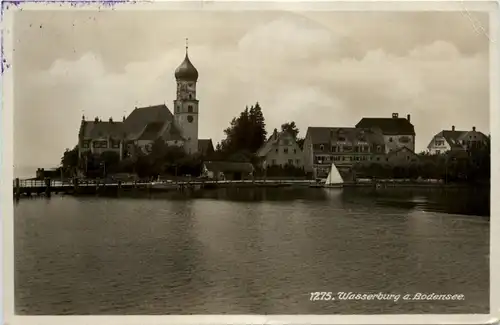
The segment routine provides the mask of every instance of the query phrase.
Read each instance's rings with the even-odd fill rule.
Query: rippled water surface
[[[24,199],[15,205],[15,301],[17,314],[326,314],[401,313],[489,313],[489,191],[385,190],[380,191],[353,189],[335,190],[313,189],[234,189],[207,192],[189,198],[179,194],[137,198],[55,197],[48,199]],[[464,301],[309,301],[312,291],[388,293],[456,293],[465,295]]]

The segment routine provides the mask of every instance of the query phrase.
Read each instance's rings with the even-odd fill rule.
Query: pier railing
[[[200,184],[239,184],[244,183],[267,184],[312,184],[316,182],[313,180],[301,180],[293,179],[289,180],[283,179],[260,179],[234,180],[194,179],[186,181],[175,181],[171,180],[153,181],[137,180],[139,181],[123,181],[99,179],[78,179],[78,187],[87,186],[116,186],[120,184],[123,186],[131,185],[141,186],[159,184],[178,184],[182,185],[193,184],[193,185]],[[37,179],[25,179],[23,180],[19,179],[19,188],[37,188],[50,186],[51,187],[70,187],[74,186],[74,180],[70,179],[43,180]],[[16,188],[16,179],[13,182],[13,187]]]

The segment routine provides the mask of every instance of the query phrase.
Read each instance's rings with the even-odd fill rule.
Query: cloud
[[[205,44],[191,46],[189,50],[191,60],[199,71],[198,95],[200,102],[200,136],[220,140],[230,120],[246,106],[259,102],[263,108],[269,133],[284,122],[295,120],[303,136],[308,126],[353,126],[364,116],[388,116],[395,111],[402,115],[411,114],[417,133],[417,149],[424,149],[432,135],[453,124],[458,128],[471,128],[473,124],[485,132],[489,132],[488,57],[485,52],[463,54],[453,42],[443,39],[416,45],[399,54],[391,52],[382,44],[377,48],[368,50],[360,56],[349,55],[341,47],[349,37],[345,28],[338,34],[320,24],[311,23],[301,18],[279,17],[264,23],[255,24],[239,37],[221,46]],[[25,125],[15,130],[16,165],[28,163],[34,154],[46,163],[57,163],[64,148],[75,146],[82,112],[90,119],[97,115],[106,120],[110,115],[116,119],[131,112],[134,107],[166,103],[170,108],[175,95],[174,71],[184,57],[184,49],[180,47],[168,47],[160,53],[126,63],[121,70],[112,68],[97,47],[71,59],[57,59],[46,69],[19,77],[21,93],[16,96],[16,124]]]

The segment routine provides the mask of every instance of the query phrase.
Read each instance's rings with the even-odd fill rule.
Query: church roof
[[[186,51],[185,59],[184,60],[175,71],[175,76],[176,80],[197,81],[198,77],[198,72],[197,70],[191,62]]]
[[[173,141],[177,140],[177,141],[181,140],[181,141],[185,140],[182,135],[182,133],[177,126],[173,121],[169,121],[166,127],[161,135],[162,139],[166,141]]]
[[[165,122],[152,122],[148,124],[147,124],[140,136],[139,135],[138,140],[155,140],[159,138],[161,134],[160,132],[161,132],[165,124]]]
[[[150,123],[157,122],[173,121],[173,115],[165,104],[151,106],[139,108],[135,108],[133,112],[125,119],[124,123],[125,131],[129,134],[137,134],[144,130],[144,127]]]

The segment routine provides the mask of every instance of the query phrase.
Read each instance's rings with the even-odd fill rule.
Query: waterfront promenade
[[[115,192],[119,190],[131,190],[135,189],[153,191],[164,191],[181,190],[204,189],[236,186],[240,187],[257,186],[273,187],[292,186],[308,186],[317,182],[313,180],[271,180],[267,179],[251,180],[204,180],[196,179],[188,181],[162,181],[158,182],[141,180],[137,181],[102,180],[92,179],[74,179],[58,180],[46,179],[44,180],[32,179],[25,180],[15,179],[13,183],[14,198],[20,198],[21,196],[42,195],[50,196],[52,193],[77,194],[96,194],[106,192]]]

